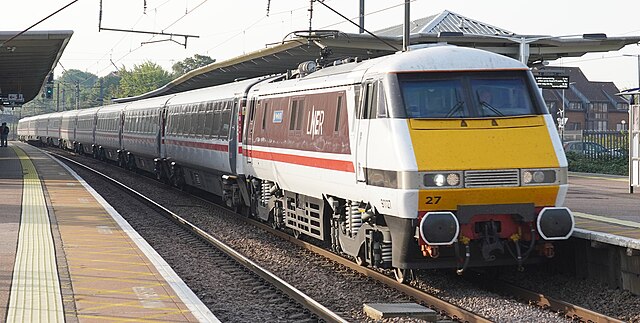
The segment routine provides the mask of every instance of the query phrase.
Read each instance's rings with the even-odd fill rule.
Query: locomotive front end
[[[435,71],[398,72],[392,82],[398,90],[396,106],[401,105],[406,113],[407,127],[417,168],[418,196],[417,219],[409,223],[408,219],[387,218],[387,222],[394,236],[394,268],[436,268],[457,267],[460,273],[467,267],[481,266],[516,265],[540,261],[554,256],[554,241],[569,239],[574,229],[574,219],[569,209],[562,206],[567,190],[567,162],[552,117],[548,112],[530,72],[523,65],[519,68],[482,68]]]

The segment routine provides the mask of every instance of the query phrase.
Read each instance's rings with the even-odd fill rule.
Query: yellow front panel
[[[494,170],[532,168],[559,168],[559,163],[543,116],[527,116],[522,117],[483,119],[408,120],[410,132],[419,171],[447,171]],[[532,203],[539,207],[555,205],[559,186],[530,186],[526,187],[496,187],[424,190],[419,193],[419,211],[456,210],[459,205],[478,205]]]
[[[418,211],[455,210],[461,205],[474,205],[507,204],[534,203],[536,207],[550,206],[555,205],[556,198],[559,188],[558,186],[533,186],[529,187],[510,187],[488,188],[451,189],[431,190],[420,190]]]
[[[484,119],[414,120],[408,120],[411,138],[419,171],[446,170],[466,170],[507,169],[537,167],[542,168],[555,168],[560,166],[549,134],[543,116]]]

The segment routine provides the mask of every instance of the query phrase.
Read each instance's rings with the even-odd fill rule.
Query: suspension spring
[[[391,264],[392,260],[392,247],[391,243],[384,242],[381,244],[381,248],[382,262],[385,263]]]
[[[359,210],[359,205],[352,202],[347,207],[348,217],[346,223],[347,230],[351,236],[355,236],[359,230],[362,225],[362,214]]]
[[[271,197],[271,188],[273,185],[273,183],[268,181],[264,181],[262,182],[261,191],[261,203],[264,207],[265,206],[267,205]]]

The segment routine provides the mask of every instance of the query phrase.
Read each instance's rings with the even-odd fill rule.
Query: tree
[[[102,78],[103,98],[103,104],[105,105],[110,103],[111,99],[120,97],[120,86],[121,76],[114,72],[107,75]]]
[[[89,100],[86,102],[81,102],[80,108],[91,107],[110,104],[112,99],[120,96],[120,77],[115,71],[103,77],[99,78],[99,80],[94,87],[90,90]]]
[[[216,60],[208,56],[196,54],[192,57],[190,57],[176,63],[172,66],[173,76],[175,79],[193,70],[210,64],[215,62]]]
[[[127,71],[126,68],[122,68],[118,73],[121,78],[120,81],[120,97],[128,97],[140,95],[151,91],[161,87],[171,81],[171,77],[169,73],[163,69],[160,65],[149,61],[146,61],[139,65],[135,65],[132,71]]]
[[[84,108],[94,106],[96,105],[96,99],[92,94],[92,93],[97,85],[98,77],[91,73],[85,72],[75,69],[66,70],[54,83],[58,83],[54,89],[55,95],[60,95],[59,102],[59,110],[67,110],[76,109],[76,101],[78,98],[78,108]],[[57,102],[58,98],[53,98]]]

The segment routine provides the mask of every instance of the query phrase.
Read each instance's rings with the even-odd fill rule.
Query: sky
[[[66,9],[36,26],[32,30],[73,30],[74,34],[55,70],[57,78],[64,70],[77,69],[103,76],[124,66],[129,69],[148,60],[159,64],[169,72],[173,64],[195,54],[206,55],[220,61],[264,48],[267,44],[280,43],[291,31],[308,29],[310,22],[310,0],[102,0],[102,27],[108,28],[194,35],[200,38],[189,38],[186,47],[175,42],[184,43],[184,37],[159,36],[98,30],[100,7],[100,0],[79,0]],[[640,2],[631,0],[585,1],[580,2],[551,0],[523,1],[489,0],[478,1],[466,0],[413,0],[411,4],[411,20],[436,14],[446,10],[519,34],[527,34],[561,36],[588,33],[605,33],[609,36],[640,36]],[[621,89],[638,87],[638,59],[627,55],[640,55],[640,46],[634,43],[617,52],[593,53],[577,58],[567,58],[551,62],[555,66],[579,66],[590,81],[613,81]],[[3,0],[0,31],[21,31],[68,4],[73,0]],[[365,28],[373,31],[403,23],[404,0],[366,0]],[[311,24],[314,29],[337,29],[356,34],[357,28],[323,6],[317,3],[313,6]],[[325,0],[326,4],[357,23],[359,0]]]

